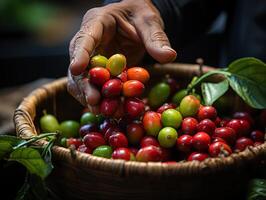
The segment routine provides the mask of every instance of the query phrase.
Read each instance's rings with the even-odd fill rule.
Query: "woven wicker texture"
[[[256,164],[266,155],[266,143],[256,147],[251,147],[240,153],[232,155],[226,158],[213,158],[200,162],[195,161],[191,162],[180,162],[173,165],[169,165],[161,163],[143,163],[128,161],[105,159],[82,153],[76,152],[73,157],[68,149],[56,146],[53,149],[55,168],[48,180],[52,190],[59,196],[65,199],[164,199],[221,199],[230,198],[236,195],[243,194],[251,171],[255,169]],[[27,97],[23,101],[16,110],[14,115],[14,119],[17,135],[23,138],[28,138],[39,133],[39,127],[38,122],[44,108],[49,113],[55,114],[59,120],[74,119],[79,119],[82,108],[67,92],[66,88],[67,78],[62,78],[35,90]],[[170,74],[180,80],[190,80],[198,71],[198,65],[176,64],[169,64],[167,65],[154,65],[152,72],[155,77],[164,74]],[[211,70],[213,68],[203,67],[204,72]]]

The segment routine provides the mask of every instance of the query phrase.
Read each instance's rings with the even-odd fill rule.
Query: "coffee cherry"
[[[235,129],[233,129],[229,127],[219,127],[221,128],[216,128],[213,135],[211,136],[214,138],[221,138],[226,141],[227,144],[231,145],[231,146],[235,144],[235,143],[237,136],[234,130]]]
[[[212,143],[219,142],[221,142],[227,144],[227,142],[223,139],[218,137],[214,137],[216,138],[213,138]]]
[[[134,123],[130,123],[127,127],[127,137],[130,144],[136,145],[140,144],[141,139],[144,137],[145,131],[141,123],[137,123],[133,122]]]
[[[214,121],[216,127],[220,127],[221,125],[221,121],[222,121],[220,117],[216,117],[216,119]]]
[[[166,75],[165,80],[164,78],[164,82],[166,82],[170,87],[170,93],[173,94],[176,92],[179,87],[179,86],[176,80],[175,79],[170,77],[171,76]]]
[[[60,128],[59,123],[57,119],[54,115],[48,114],[46,114],[40,118],[40,123],[41,131],[45,133],[55,132],[59,130]]]
[[[210,144],[211,144],[211,139],[209,135],[207,133],[203,132],[199,132],[195,134],[192,139],[192,143],[193,147],[199,151],[204,151],[208,149]]]
[[[96,114],[94,114],[90,112],[87,112],[83,113],[83,114],[80,119],[80,124],[81,126],[87,124],[95,124],[97,123],[97,119],[95,115]]]
[[[248,112],[236,112],[233,114],[233,118],[236,119],[238,119],[247,120],[251,126],[252,125],[254,124],[254,121]]]
[[[120,95],[122,91],[122,81],[118,79],[111,79],[104,83],[104,84],[102,88],[101,92],[104,97],[115,97]]]
[[[235,147],[235,149],[239,151],[243,151],[249,146],[253,146],[254,144],[254,143],[251,139],[244,137],[240,137],[242,138],[237,139]]]
[[[139,67],[132,67],[127,70],[127,74],[128,80],[137,80],[143,83],[145,83],[149,80],[150,76],[147,70],[143,68]]]
[[[158,139],[160,146],[164,147],[165,148],[169,148],[174,146],[176,142],[177,136],[178,136],[177,132],[174,128],[170,127],[166,127],[162,129],[161,129],[158,135]]]
[[[133,154],[135,157],[138,151],[138,148],[133,147],[129,147],[129,149]]]
[[[206,119],[215,120],[217,116],[217,112],[215,108],[212,106],[201,106],[199,109],[197,116],[200,121]]]
[[[121,130],[117,127],[111,127],[109,128],[108,128],[106,132],[104,134],[104,139],[107,141],[109,141],[110,136],[115,134],[119,132],[121,132]]]
[[[90,82],[96,85],[101,86],[107,81],[110,79],[110,74],[108,70],[102,67],[95,67],[89,70],[89,72]]]
[[[122,118],[124,115],[125,113],[124,106],[125,108],[124,103],[122,98],[119,104],[117,109],[112,116],[114,118],[118,120]]]
[[[189,153],[191,151],[192,147],[192,136],[188,135],[185,135],[187,134],[181,136],[177,139],[176,146],[178,150],[183,152],[185,153]]]
[[[96,67],[106,67],[106,64],[108,60],[105,56],[99,55],[95,55],[97,56],[93,56],[90,60],[90,66],[91,68]]]
[[[143,119],[143,126],[147,134],[147,135],[151,135],[156,137],[161,129],[162,128],[161,119],[160,115],[158,113],[151,111],[149,111],[145,113]]]
[[[110,146],[114,149],[121,147],[126,147],[128,146],[128,142],[127,138],[123,133],[119,132],[117,133],[116,133],[110,136],[109,138],[109,142]]]
[[[229,121],[226,126],[231,128],[234,129],[238,137],[245,136],[249,133],[250,129],[250,124],[245,120],[233,119]]]
[[[189,117],[185,117],[187,118],[184,118],[181,125],[181,129],[184,134],[194,135],[197,131],[197,128],[198,122],[195,118]]]
[[[166,101],[170,94],[170,86],[167,84],[162,82],[158,84],[153,87],[152,88],[149,93],[148,98],[149,105],[154,108],[156,108],[162,105]]]
[[[115,113],[119,106],[119,99],[115,98],[106,98],[102,100],[100,107],[100,112],[105,116],[111,116]]]
[[[80,145],[81,146],[83,144],[82,140],[77,138],[62,138],[61,142],[62,144],[62,140],[66,140],[64,141],[64,145],[63,146],[68,148],[68,147],[72,146],[76,149],[78,149]]]
[[[129,80],[125,82],[124,81],[123,88],[123,95],[126,97],[138,97],[142,95],[144,91],[145,87],[140,81],[136,80]]]
[[[250,137],[254,142],[262,142],[263,144],[264,140],[264,136],[265,134],[261,131],[259,130],[255,130],[251,132]]]
[[[150,136],[146,136],[142,138],[140,144],[141,148],[143,148],[149,146],[154,146],[158,147],[160,146],[158,140],[157,141],[154,137]]]
[[[175,109],[176,107],[174,104],[170,103],[166,103],[164,104],[160,107],[158,108],[156,112],[158,113],[162,113],[161,114],[166,110],[171,109]]]
[[[255,147],[260,145],[264,143],[262,142],[254,142],[254,145]]]
[[[67,120],[60,123],[60,129],[61,137],[65,137],[67,138],[74,137],[74,138],[78,137],[79,133],[79,128],[80,126],[78,122],[73,120]]]
[[[220,126],[222,127],[226,127],[226,126],[231,119],[222,119],[220,122]]]
[[[189,96],[186,96],[182,99],[180,103],[179,110],[183,117],[193,116],[196,115],[200,106],[200,102],[196,97],[192,95],[187,95]]]
[[[175,93],[173,97],[172,98],[172,103],[173,103],[177,105],[179,105],[182,99],[188,94],[186,89],[183,89]]]
[[[159,147],[162,153],[162,158],[161,156],[162,160],[160,161],[164,161],[162,162],[170,160],[172,156],[171,149],[167,148]]]
[[[125,69],[122,73],[117,76],[117,78],[119,78],[123,83],[127,81],[128,81],[127,72]]]
[[[214,122],[209,119],[205,119],[201,121],[200,121],[197,126],[197,127],[198,132],[205,132],[209,134],[210,135],[212,135],[216,127]]]
[[[202,161],[209,157],[209,155],[205,153],[195,152],[194,152],[190,154],[187,160],[190,161],[197,160],[198,161]]]
[[[111,158],[112,154],[113,151],[111,147],[107,145],[103,145],[101,146],[100,146],[95,149],[94,150],[92,154],[93,155],[99,157],[107,158]]]
[[[79,146],[77,150],[77,151],[89,154],[93,153],[91,152],[93,151],[89,148],[85,146],[87,145],[83,144]]]
[[[103,134],[101,134],[97,132],[92,132],[88,134],[83,138],[84,143],[88,148],[93,149],[94,149],[102,145],[106,144],[104,139],[102,135]]]
[[[94,124],[86,124],[82,126],[81,126],[79,130],[79,133],[80,137],[84,138],[83,137],[91,132],[97,132],[97,126]]]
[[[178,111],[174,109],[167,109],[167,110],[163,112],[161,116],[161,120],[164,127],[165,126],[172,127],[177,129],[180,125],[182,121],[182,117],[179,111]]]
[[[209,147],[209,154],[213,157],[223,156],[224,157],[228,156],[233,153],[232,152],[231,148],[226,144],[222,142],[214,142],[216,143],[212,143]]]
[[[121,147],[116,149],[115,149],[112,154],[112,159],[122,159],[127,161],[131,160],[135,160],[135,156],[134,155],[128,148]]]
[[[148,147],[141,148],[138,152],[136,156],[136,160],[142,162],[158,162],[162,160],[162,152],[160,148],[153,146],[146,146]]]
[[[136,118],[143,114],[145,110],[145,106],[143,102],[139,99],[137,98],[127,98],[125,101],[124,107],[125,113],[129,115],[132,118]]]
[[[109,70],[111,75],[114,76],[116,76],[120,74],[125,69],[126,65],[126,59],[124,55],[120,54],[115,54],[109,58],[106,64],[106,69],[108,69]]]
[[[117,124],[115,120],[109,119],[104,119],[102,123],[99,125],[99,129],[102,134],[106,134],[104,133],[111,127],[117,127]]]

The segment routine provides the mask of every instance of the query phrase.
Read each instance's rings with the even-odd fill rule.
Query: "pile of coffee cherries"
[[[101,100],[99,106],[99,113],[95,114],[86,110],[83,111],[80,121],[69,120],[59,123],[55,116],[48,114],[44,115],[40,121],[41,128],[43,132],[48,132],[59,131],[61,134],[61,145],[65,147],[73,148],[78,151],[106,158],[146,162],[156,162],[175,163],[182,160],[186,160],[190,161],[195,160],[202,161],[210,157],[226,157],[233,153],[244,151],[247,147],[260,145],[264,142],[266,119],[266,110],[259,111],[260,113],[259,120],[255,120],[248,112],[235,112],[232,118],[218,116],[216,108],[212,106],[206,106],[202,105],[198,94],[187,94],[186,90],[179,89],[175,80],[169,77],[163,81],[153,86],[149,92],[147,98],[143,98],[145,87],[150,77],[148,71],[141,67],[126,68],[126,58],[120,54],[115,54],[108,59],[100,55],[94,56],[91,60],[88,72],[90,82],[98,88],[101,94]]]

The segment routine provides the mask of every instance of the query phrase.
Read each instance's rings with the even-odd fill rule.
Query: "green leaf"
[[[211,105],[227,91],[229,87],[229,84],[227,80],[225,78],[225,80],[218,83],[202,83],[201,86],[203,98],[206,105]]]
[[[259,200],[266,199],[266,180],[264,179],[254,179],[250,181],[248,195],[247,199],[250,200]]]
[[[19,190],[18,192],[15,200],[22,200],[26,199],[26,196],[30,188],[30,185],[28,180],[29,178],[29,176],[28,171],[25,178],[25,180],[22,186]]]
[[[16,161],[22,164],[27,168],[30,173],[35,174],[39,176],[43,179],[47,177],[51,171],[51,169],[49,165],[45,163],[40,154],[38,151],[32,148],[19,148],[15,150],[10,154],[10,160],[12,161]]]
[[[266,108],[266,64],[259,60],[254,58],[243,58],[237,60],[230,64],[226,71],[231,73],[227,77],[231,87],[244,101],[252,107],[259,109]]]
[[[12,151],[12,145],[8,142],[4,141],[0,141],[0,159],[4,158],[4,156]]]
[[[0,141],[7,142],[11,145],[14,146],[15,146],[25,141],[25,140],[19,138],[14,136],[8,135],[0,135]]]

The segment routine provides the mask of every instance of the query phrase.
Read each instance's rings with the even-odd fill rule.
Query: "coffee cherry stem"
[[[27,145],[35,142],[43,138],[45,138],[51,136],[55,136],[59,134],[60,133],[47,133],[43,134],[40,135],[36,136],[35,136],[28,140],[17,145],[18,146],[13,147],[14,150],[19,148],[23,146],[27,146]]]

